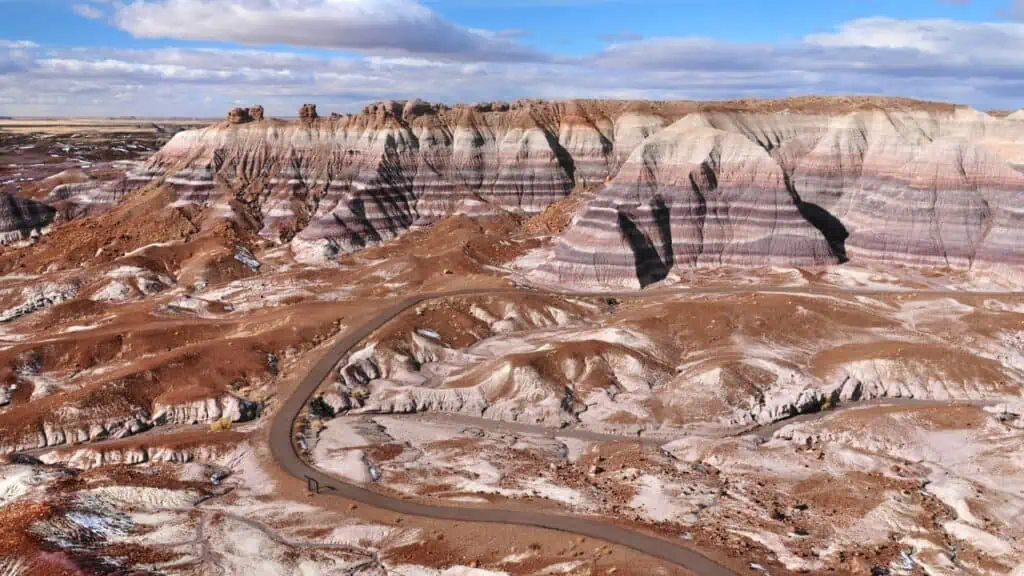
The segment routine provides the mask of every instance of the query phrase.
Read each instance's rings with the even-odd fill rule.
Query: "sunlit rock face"
[[[140,172],[141,177],[161,179],[176,189],[178,202],[222,205],[241,200],[259,218],[264,236],[350,251],[391,239],[407,229],[452,213],[482,215],[510,209],[534,215],[581,186],[596,191],[560,238],[548,262],[533,274],[538,281],[642,287],[666,278],[673,270],[699,266],[825,265],[849,260],[992,270],[1012,275],[1024,251],[1014,239],[1024,181],[1024,123],[1011,117],[1000,120],[967,108],[899,100],[859,99],[799,99],[782,101],[725,103],[568,101],[446,107],[420,101],[376,103],[359,113],[295,122],[224,123],[176,135]]]
[[[534,274],[540,280],[598,285],[645,286],[664,278],[675,268],[724,265],[744,267],[778,265],[812,266],[853,261],[990,270],[1013,277],[1024,253],[1013,232],[1020,221],[1024,176],[1018,169],[1024,149],[1024,122],[996,119],[970,109],[942,112],[872,110],[837,115],[782,113],[701,113],[688,115],[638,145],[612,180],[580,214],[558,242],[552,260]]]

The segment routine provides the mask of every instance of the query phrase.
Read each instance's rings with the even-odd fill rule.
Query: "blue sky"
[[[300,102],[313,101],[334,110],[351,111],[374,99],[419,97],[449,102],[536,97],[699,98],[772,97],[811,93],[868,93],[960,101],[983,108],[1019,107],[1024,97],[1024,0],[735,0],[727,3],[681,0],[0,0],[0,115],[115,114],[212,116],[235,104],[264,103],[273,114],[289,114]]]

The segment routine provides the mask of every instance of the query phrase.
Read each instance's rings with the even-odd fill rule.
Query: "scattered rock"
[[[233,256],[235,260],[241,263],[254,271],[258,271],[262,265],[246,247],[239,245],[235,247],[235,251]]]

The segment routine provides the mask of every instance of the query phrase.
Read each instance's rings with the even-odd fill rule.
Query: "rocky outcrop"
[[[305,121],[312,121],[317,119],[318,115],[316,105],[307,103],[301,106],[298,112],[298,116],[300,120]]]
[[[82,470],[114,465],[134,465],[152,462],[157,463],[187,464],[194,462],[212,462],[222,455],[218,447],[204,446],[177,448],[145,445],[136,447],[106,448],[101,446],[53,451],[42,455],[40,459],[43,463],[52,465],[58,464]]]
[[[154,408],[154,414],[152,420],[155,425],[187,425],[212,422],[223,419],[227,419],[233,422],[242,422],[249,421],[257,417],[259,413],[259,405],[253,402],[233,395],[226,395],[219,398],[210,398],[182,404],[169,405],[157,403]]]
[[[237,107],[230,110],[227,114],[225,120],[230,124],[244,124],[252,122],[259,122],[264,120],[264,109],[260,104],[249,108],[245,108]]]
[[[0,245],[27,239],[38,235],[53,221],[56,211],[47,205],[29,199],[19,198],[6,193],[0,193]]]
[[[228,394],[221,397],[176,404],[155,403],[153,415],[139,411],[122,416],[70,423],[59,420],[59,416],[45,420],[35,429],[29,428],[27,432],[0,433],[0,454],[20,452],[62,446],[72,446],[106,440],[126,438],[155,427],[189,425],[210,423],[224,419],[234,422],[247,422],[259,416],[260,406],[254,402]],[[78,415],[77,409],[67,409],[71,414]]]
[[[8,309],[0,311],[0,324],[10,322],[24,316],[75,297],[78,292],[77,287],[71,284],[46,283],[39,286],[22,289],[23,303]]]
[[[710,103],[674,102],[526,101],[448,107],[419,101],[374,103],[356,115],[317,120],[314,106],[303,106],[298,123],[223,125],[179,134],[149,162],[144,172],[178,189],[179,202],[227,203],[233,196],[257,202],[265,235],[334,251],[359,249],[450,213],[485,214],[500,209],[535,213],[581,186],[598,190],[560,237],[548,263],[533,273],[536,282],[599,286],[643,287],[668,277],[675,271],[699,266],[825,265],[850,261],[934,265],[1018,275],[1024,247],[1015,237],[1024,185],[1024,123],[951,106],[900,100],[850,98]],[[213,186],[214,178],[234,189],[230,198]]]
[[[134,414],[90,423],[76,423],[72,424],[49,420],[45,421],[30,433],[17,435],[7,435],[0,437],[0,454],[20,452],[56,446],[82,444],[96,441],[129,437],[152,427],[144,414]]]
[[[53,188],[43,201],[48,205],[56,209],[62,220],[70,220],[109,212],[121,202],[129,192],[128,180],[125,176],[111,180],[99,181],[90,179],[84,182],[62,184]]]
[[[250,122],[253,120],[250,110],[241,107],[237,107],[230,110],[227,114],[225,120],[231,124],[242,124]]]

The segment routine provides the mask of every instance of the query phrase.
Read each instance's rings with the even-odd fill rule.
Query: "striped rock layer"
[[[347,251],[392,238],[403,230],[451,212],[485,214],[496,209],[517,209],[533,214],[582,185],[598,189],[556,243],[552,258],[532,274],[537,281],[594,285],[644,286],[667,277],[675,269],[702,266],[823,265],[847,261],[893,263],[973,269],[995,268],[1014,275],[1024,259],[1024,243],[1017,231],[1024,207],[1024,122],[1015,116],[999,119],[967,108],[901,100],[807,99],[721,103],[583,101],[446,107],[419,102],[374,104],[358,115],[296,123],[265,121],[182,132],[149,161],[141,178],[160,178],[177,189],[179,202],[225,203],[234,198],[256,207],[266,235],[309,242],[325,241]]]
[[[104,213],[114,208],[124,199],[128,192],[128,183],[126,178],[119,178],[114,180],[100,181],[90,180],[83,182],[61,184],[53,188],[42,201],[48,205],[57,209],[59,214],[66,220]]]
[[[28,199],[18,198],[6,193],[0,193],[0,244],[19,241],[38,234],[54,220],[55,210],[44,204]]]
[[[135,178],[161,178],[177,190],[179,202],[224,203],[233,198],[258,206],[264,235],[304,241],[328,240],[339,249],[350,250],[392,238],[405,229],[453,212],[481,214],[501,209],[535,213],[570,193],[577,185],[603,183],[629,154],[615,142],[632,148],[667,121],[650,106],[633,103],[594,104],[593,110],[576,103],[545,104],[525,102],[514,105],[445,108],[416,101],[405,103],[380,103],[369,107],[360,114],[295,123],[266,121],[235,125],[223,123],[201,130],[178,133]]]

